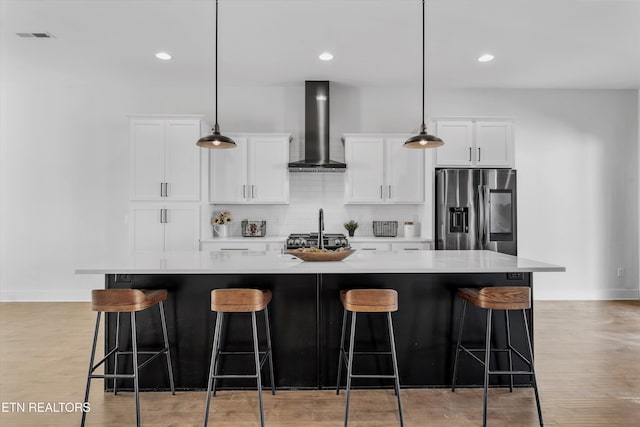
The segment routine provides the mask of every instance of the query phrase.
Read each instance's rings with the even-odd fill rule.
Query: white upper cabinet
[[[408,149],[402,145],[408,136],[390,135],[352,135],[345,135],[345,158],[347,165],[346,178],[345,203],[356,204],[421,204],[424,200],[424,152],[420,150]]]
[[[199,200],[200,168],[199,148],[194,144],[201,137],[202,122],[198,119],[135,118],[131,118],[130,123],[130,200],[137,200],[195,201]]]
[[[514,167],[514,143],[512,122],[504,120],[483,120],[477,119],[461,120],[437,120],[436,125],[436,135],[445,142],[443,146],[436,148],[436,166],[441,167]]]
[[[239,135],[228,135],[236,141],[237,147],[233,149],[217,150],[210,150],[210,203],[225,204],[289,204],[289,179],[288,170],[290,134],[241,134]]]

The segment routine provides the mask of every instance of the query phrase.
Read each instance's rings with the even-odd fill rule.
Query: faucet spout
[[[324,228],[324,217],[323,210],[321,207],[319,210],[319,220],[318,241],[318,248],[323,250],[324,246],[324,240],[323,236]]]

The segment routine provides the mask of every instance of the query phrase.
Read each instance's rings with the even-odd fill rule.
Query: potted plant
[[[348,231],[349,237],[353,237],[355,231],[358,227],[359,226],[357,222],[353,220],[349,220],[348,222],[344,223],[344,226],[347,231]]]

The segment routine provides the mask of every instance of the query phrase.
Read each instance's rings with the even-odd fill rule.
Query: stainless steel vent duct
[[[299,161],[289,163],[289,170],[292,172],[344,172],[346,168],[346,163],[330,160],[329,123],[329,103],[330,99],[329,88],[329,81],[305,81],[305,126],[304,159]]]

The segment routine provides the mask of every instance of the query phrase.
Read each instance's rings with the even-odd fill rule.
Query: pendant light
[[[211,134],[201,138],[197,141],[196,145],[204,148],[215,149],[221,149],[236,148],[236,143],[230,138],[220,134],[220,130],[217,118],[218,108],[218,38],[218,0],[216,0],[215,5],[215,124]]]
[[[441,139],[433,135],[426,134],[425,115],[424,111],[425,109],[425,1],[423,0],[422,3],[422,121],[419,134],[410,138],[404,143],[404,147],[409,148],[433,148],[444,145],[444,143]]]

